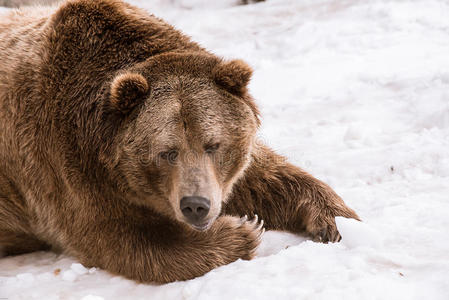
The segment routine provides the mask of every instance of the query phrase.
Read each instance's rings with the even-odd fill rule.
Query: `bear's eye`
[[[209,144],[204,147],[205,148],[205,152],[209,154],[211,154],[215,152],[219,149],[220,145],[219,143],[214,143],[216,144]]]
[[[177,162],[176,161],[177,159],[179,154],[178,150],[174,149],[171,150],[167,151],[166,151],[159,153],[159,155],[162,159],[166,160],[171,163]]]

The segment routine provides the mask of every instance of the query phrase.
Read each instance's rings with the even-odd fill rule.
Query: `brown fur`
[[[247,91],[247,86],[252,74],[252,70],[247,64],[240,60],[236,60],[223,64],[220,68],[216,68],[213,75],[217,84],[222,86],[229,91],[239,96],[244,95]]]
[[[138,281],[168,282],[193,278],[237,259],[251,259],[259,243],[262,230],[259,224],[239,217],[257,214],[264,219],[266,228],[302,232],[321,242],[338,241],[339,235],[333,218],[338,215],[359,219],[328,186],[286,161],[266,147],[254,142],[259,121],[257,108],[246,88],[252,70],[242,61],[225,62],[203,49],[163,21],[127,4],[113,0],[72,0],[55,10],[16,11],[0,21],[0,178],[0,246],[7,255],[53,247],[75,257],[85,265],[96,266]],[[210,199],[211,207],[207,219],[207,231],[194,230],[179,211],[179,199],[184,196],[201,196]]]
[[[110,100],[113,106],[114,106],[120,111],[125,114],[127,113],[138,104],[140,99],[144,98],[145,94],[147,94],[149,89],[148,83],[144,77],[139,74],[130,73],[126,73],[116,77],[111,85]]]

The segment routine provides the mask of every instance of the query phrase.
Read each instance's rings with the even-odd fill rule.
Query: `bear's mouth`
[[[210,226],[212,222],[211,221],[207,221],[209,222],[206,222],[198,224],[190,224],[195,230],[199,231],[203,231],[207,230]]]

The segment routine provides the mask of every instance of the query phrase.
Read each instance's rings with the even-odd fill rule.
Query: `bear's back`
[[[25,61],[35,54],[34,52],[42,39],[42,35],[46,22],[55,8],[35,7],[16,10],[12,10],[7,12],[3,12],[0,16],[0,59],[2,62],[2,67],[0,70],[0,75],[9,71],[13,71],[15,66],[20,62]]]
[[[24,101],[24,95],[30,91],[34,83],[34,70],[42,58],[39,54],[45,26],[54,8],[33,7],[19,10],[12,10],[7,12],[3,12],[0,16],[0,59],[1,63],[0,72],[0,142],[4,142],[7,145],[11,145],[14,128],[14,119],[18,112],[18,107],[19,103]]]
[[[23,89],[30,89],[29,85],[33,84],[34,72],[41,59],[41,48],[44,31],[50,15],[55,9],[34,7],[18,10],[13,10],[0,14],[0,59],[1,63],[0,74],[0,120],[7,121],[8,117],[4,112],[13,110],[16,102],[20,100]],[[2,125],[0,121],[0,129],[5,129]]]

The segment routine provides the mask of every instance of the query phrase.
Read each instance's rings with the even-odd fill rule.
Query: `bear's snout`
[[[207,228],[208,222],[204,222],[207,215],[208,215],[210,208],[210,201],[206,198],[198,196],[187,196],[181,198],[180,204],[180,208],[183,214],[186,219],[194,228],[199,230],[203,230]]]

